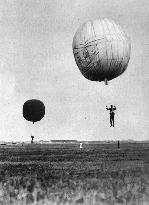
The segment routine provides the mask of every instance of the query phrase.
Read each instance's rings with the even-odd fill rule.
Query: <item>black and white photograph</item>
[[[149,0],[143,0],[6,0],[0,0],[0,205],[149,205],[149,66]]]

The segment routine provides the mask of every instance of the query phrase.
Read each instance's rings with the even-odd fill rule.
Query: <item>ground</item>
[[[145,205],[149,204],[149,143],[122,143],[119,150],[116,143],[103,144],[99,143],[91,143],[83,144],[83,149],[80,149],[78,143],[70,144],[66,143],[64,144],[39,144],[9,145],[4,145],[0,146],[0,205],[7,204],[13,204],[17,205],[30,204],[62,205],[63,204],[72,205],[76,204],[89,205],[104,205],[108,204],[113,205],[123,204],[132,205]]]

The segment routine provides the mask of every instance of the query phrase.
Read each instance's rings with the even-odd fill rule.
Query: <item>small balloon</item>
[[[33,124],[38,121],[39,121],[44,117],[45,113],[45,107],[42,101],[34,99],[33,99],[26,101],[23,106],[23,117],[27,120],[33,122]]]

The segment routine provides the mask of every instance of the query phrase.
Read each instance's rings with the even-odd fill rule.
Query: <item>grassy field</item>
[[[116,144],[88,144],[83,145],[83,149],[79,150],[79,144],[45,144],[40,145],[36,144],[30,144],[22,146],[17,145],[5,146],[0,146],[0,205],[6,204],[19,205],[30,204],[38,205],[42,204],[49,205],[60,205],[64,204],[71,205],[77,204],[88,205],[104,205],[108,204],[113,205],[123,204],[132,205],[145,205],[149,204],[149,144],[145,143],[122,143],[120,149],[118,149]]]

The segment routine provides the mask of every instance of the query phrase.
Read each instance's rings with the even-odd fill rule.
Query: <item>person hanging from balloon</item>
[[[109,109],[106,105],[106,109],[110,111],[110,127],[112,127],[113,126],[114,128],[114,117],[115,113],[114,112],[116,109],[115,105],[113,106],[112,104],[110,108]]]

